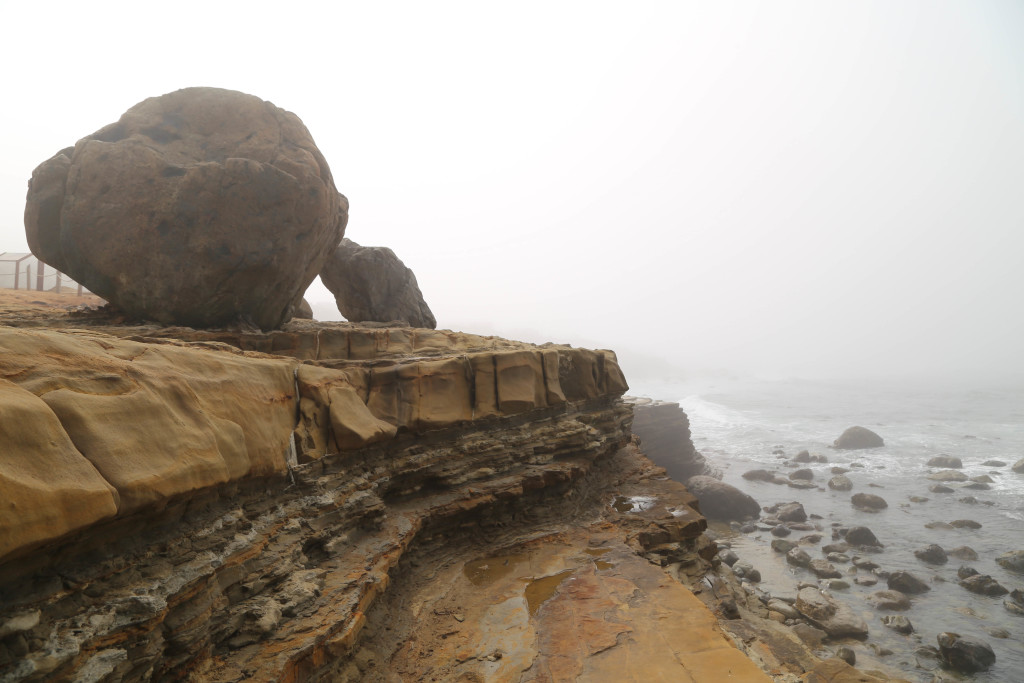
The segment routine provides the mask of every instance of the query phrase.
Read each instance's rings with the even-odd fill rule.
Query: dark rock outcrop
[[[351,322],[381,322],[402,321],[413,327],[435,329],[436,321],[420,290],[414,273],[388,247],[364,247],[348,239],[343,239],[326,261],[320,273],[322,282],[334,294],[339,311]]]
[[[25,213],[26,234],[32,253],[132,316],[180,326],[213,327],[241,322],[272,330],[286,321],[344,233],[349,203],[337,190],[327,163],[299,117],[257,97],[217,88],[188,88],[142,101],[119,119],[37,166],[30,182]]]
[[[698,499],[701,512],[710,519],[725,520],[740,520],[752,517],[758,517],[761,509],[759,504],[750,496],[731,485],[709,476],[703,475],[699,475],[688,478],[685,483],[687,487]]]
[[[884,440],[877,434],[866,428],[858,426],[854,426],[849,428],[842,433],[839,438],[834,441],[834,448],[842,450],[851,450],[872,448],[884,446]]]
[[[664,468],[669,476],[677,481],[684,482],[690,477],[707,474],[707,466],[704,458],[695,448],[692,441],[688,417],[678,403],[657,401],[645,398],[625,397],[625,401],[633,405],[634,416],[632,430],[640,438],[642,451],[657,465]]]

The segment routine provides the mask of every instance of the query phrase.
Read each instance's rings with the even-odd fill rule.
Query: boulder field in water
[[[127,313],[173,326],[215,327],[240,321],[270,330],[292,318],[302,296],[344,234],[349,202],[338,192],[327,163],[299,117],[255,96],[216,88],[189,88],[148,99],[132,107],[118,120],[61,151],[33,170],[25,210],[26,237],[33,253]]]
[[[842,450],[849,450],[873,448],[884,446],[884,440],[877,434],[868,429],[858,426],[847,428],[834,443],[834,448]]]

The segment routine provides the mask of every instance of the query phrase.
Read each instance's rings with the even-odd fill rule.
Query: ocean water
[[[871,558],[886,571],[907,570],[929,583],[931,591],[912,598],[912,608],[903,614],[915,625],[915,633],[905,637],[881,625],[882,615],[863,600],[869,593],[887,588],[883,579],[872,588],[852,584],[850,589],[832,591],[833,596],[850,604],[867,622],[870,632],[867,642],[852,642],[860,666],[884,668],[912,681],[955,680],[1024,682],[1024,619],[1003,608],[1004,597],[977,596],[958,585],[957,569],[964,564],[991,576],[1008,589],[1024,588],[1024,576],[1001,568],[993,559],[1008,550],[1024,549],[1024,477],[1009,468],[1024,456],[1024,386],[982,386],[915,383],[708,380],[673,384],[641,384],[631,389],[631,394],[679,402],[690,419],[694,444],[726,481],[752,495],[761,505],[800,500],[808,513],[820,515],[825,540],[805,549],[814,557],[824,557],[819,546],[831,542],[831,526],[867,525],[886,546]],[[771,552],[769,533],[741,534],[722,524],[713,528],[763,574],[761,588],[773,594],[795,596],[797,581],[817,582],[809,571],[788,566],[782,555]],[[951,631],[989,643],[996,655],[996,664],[990,671],[959,677],[937,667],[937,662],[914,651],[923,645],[936,646],[937,633]],[[785,476],[794,469],[786,463],[802,449],[828,457],[829,463],[800,464],[813,470],[819,489],[799,490],[776,484],[743,480],[743,472],[764,467]],[[960,489],[961,483],[945,482],[955,493],[930,493],[927,460],[941,453],[961,458],[966,476],[987,475],[993,480],[988,490]],[[853,425],[865,426],[885,438],[884,448],[840,452],[829,447],[845,429]],[[913,551],[933,542],[948,550],[966,544],[980,555],[976,562],[950,558],[946,565],[928,565],[914,557]],[[857,511],[848,501],[856,492],[874,493],[886,499],[889,508],[876,513]],[[826,487],[833,465],[847,468],[855,486],[852,492],[835,492]],[[981,529],[928,529],[925,524],[965,519],[980,522]],[[1001,467],[981,465],[990,459],[1007,463]],[[927,502],[910,502],[911,495],[928,498]],[[839,571],[850,572],[850,565],[836,564]],[[790,541],[810,532],[793,532]]]

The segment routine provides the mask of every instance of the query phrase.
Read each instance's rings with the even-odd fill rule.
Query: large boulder
[[[750,496],[730,485],[712,477],[704,475],[698,475],[689,478],[686,482],[686,486],[698,499],[702,514],[710,519],[723,520],[740,520],[751,517],[755,518],[759,516],[761,508],[757,501]]]
[[[241,322],[271,330],[290,319],[304,292],[344,234],[349,204],[336,188],[328,165],[299,117],[255,96],[217,88],[188,88],[146,100],[132,107],[116,122],[84,138],[36,167],[30,182],[25,212],[26,238],[33,253],[127,313],[171,325],[212,327]]]
[[[839,438],[834,441],[834,448],[842,450],[848,450],[872,448],[884,446],[884,441],[879,435],[863,427],[857,426],[849,428],[843,432]]]
[[[435,329],[436,321],[419,288],[415,275],[397,256],[391,249],[384,247],[364,247],[348,239],[343,239],[333,252],[320,273],[322,282],[334,294],[339,311],[351,322],[381,322],[402,321],[413,327]]]

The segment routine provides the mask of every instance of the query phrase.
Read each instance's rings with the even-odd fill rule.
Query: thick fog
[[[788,376],[1024,378],[1024,267],[1024,4],[1015,1],[708,3],[419,3],[273,4],[3,3],[3,106],[0,111],[0,251],[26,250],[22,219],[26,182],[36,164],[111,121],[139,100],[183,87],[206,85],[247,91],[297,113],[310,129],[352,206],[347,236],[362,244],[391,246],[414,271],[440,327],[617,349],[629,376],[689,376],[710,372]],[[333,310],[330,294],[317,283],[307,295],[321,319]]]

